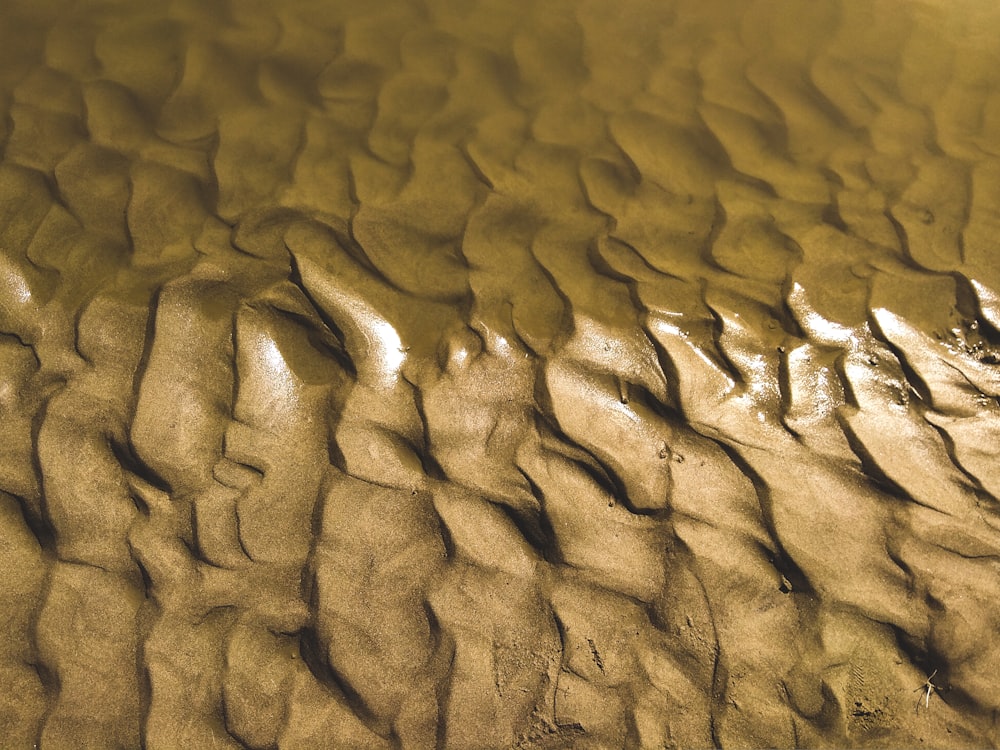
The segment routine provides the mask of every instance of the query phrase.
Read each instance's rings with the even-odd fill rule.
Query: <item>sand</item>
[[[585,748],[993,747],[1000,743],[1000,15],[987,1],[861,0],[371,0],[83,2],[5,0],[0,38],[0,747],[86,749]]]

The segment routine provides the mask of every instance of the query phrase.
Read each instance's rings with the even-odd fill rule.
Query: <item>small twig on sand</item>
[[[929,700],[932,692],[939,692],[939,687],[932,682],[938,671],[936,668],[927,679],[925,683],[913,691],[915,692],[924,691],[925,708],[929,708]],[[919,711],[919,700],[918,698],[917,708]]]

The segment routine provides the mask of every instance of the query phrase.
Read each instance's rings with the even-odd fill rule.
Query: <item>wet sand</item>
[[[1000,738],[1000,146],[1000,12],[985,2],[627,0],[494,0],[81,3],[6,1],[0,31],[0,608],[0,745],[4,748],[419,748],[995,747]]]

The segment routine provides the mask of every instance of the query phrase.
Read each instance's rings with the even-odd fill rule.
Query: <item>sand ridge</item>
[[[7,2],[0,31],[0,404],[5,433],[0,443],[0,729],[3,748],[408,748],[983,747],[997,745],[999,486],[995,437],[1000,433],[1000,219],[1000,16],[984,4],[888,1],[531,2],[496,0],[72,3]]]

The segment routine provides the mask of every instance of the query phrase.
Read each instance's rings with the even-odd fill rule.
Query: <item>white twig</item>
[[[914,690],[914,692],[921,691],[925,691],[925,708],[929,708],[929,700],[932,692],[939,692],[939,687],[932,682],[938,671],[936,668],[927,679],[925,683]],[[917,706],[919,709],[919,699]]]

